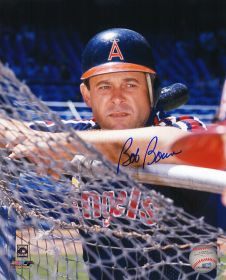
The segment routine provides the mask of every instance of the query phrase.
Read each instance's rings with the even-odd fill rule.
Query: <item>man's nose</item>
[[[112,91],[112,96],[111,98],[113,103],[115,104],[119,104],[124,101],[125,101],[125,95],[122,88],[114,88],[113,93]]]

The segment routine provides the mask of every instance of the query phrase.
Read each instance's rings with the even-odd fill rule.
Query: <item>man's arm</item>
[[[171,145],[174,141],[189,133],[185,132],[173,127],[145,127],[147,128],[142,128],[122,130],[103,130],[92,132],[94,131],[79,132],[78,135],[84,140],[91,144],[108,159],[117,164],[120,158],[121,159],[121,163],[128,160],[129,155],[133,154],[139,156],[140,159],[132,163],[133,166],[140,166],[143,164],[145,156],[148,156],[150,161],[158,152],[171,154],[170,153],[174,152],[171,149]],[[164,159],[164,163],[180,163],[175,157],[169,157]]]
[[[111,162],[122,164],[126,162],[132,166],[142,166],[145,160],[146,163],[152,161],[158,153],[158,158],[163,163],[173,163],[178,164],[182,162],[173,156],[164,157],[160,158],[162,154],[169,155],[180,151],[172,151],[170,147],[174,141],[189,133],[173,127],[146,127],[148,128],[143,128],[123,130],[104,130],[78,131],[77,135],[87,143],[91,144]],[[78,142],[69,135],[69,133],[50,133],[42,132],[37,135],[36,131],[36,136],[29,139],[22,144],[17,145],[12,151],[11,158],[18,158],[25,157],[36,163],[43,161],[48,165],[48,160],[46,160],[42,157],[49,158],[51,160],[71,160],[76,153],[81,152],[77,150]]]

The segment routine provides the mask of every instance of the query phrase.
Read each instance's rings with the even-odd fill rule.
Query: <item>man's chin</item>
[[[120,126],[115,126],[112,128],[110,129],[115,130],[119,130],[130,129],[131,127],[126,126],[122,126],[118,125]]]
[[[101,128],[103,129],[114,130],[119,130],[128,129],[137,128],[136,123],[134,123],[127,118],[118,118],[116,119],[112,119],[108,121],[106,119],[102,124],[101,126],[101,123],[99,123]]]
[[[114,130],[118,130],[129,129],[134,128],[136,127],[131,125],[131,124],[120,122],[112,124],[111,124],[108,129]]]

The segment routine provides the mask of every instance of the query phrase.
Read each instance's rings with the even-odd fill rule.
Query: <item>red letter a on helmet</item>
[[[117,42],[119,40],[114,40],[112,44],[111,50],[109,54],[108,60],[110,61],[113,59],[111,58],[118,57],[120,58],[120,60],[124,60],[123,56],[121,52]]]

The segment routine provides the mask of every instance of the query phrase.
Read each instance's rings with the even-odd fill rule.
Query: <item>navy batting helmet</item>
[[[97,34],[89,41],[83,53],[82,58],[82,69],[83,73],[81,79],[84,80],[97,75],[116,72],[129,71],[135,71],[147,73],[155,75],[155,69],[152,54],[151,48],[149,44],[145,38],[140,34],[134,31],[128,29],[120,28],[113,28],[115,29],[110,29]]]

